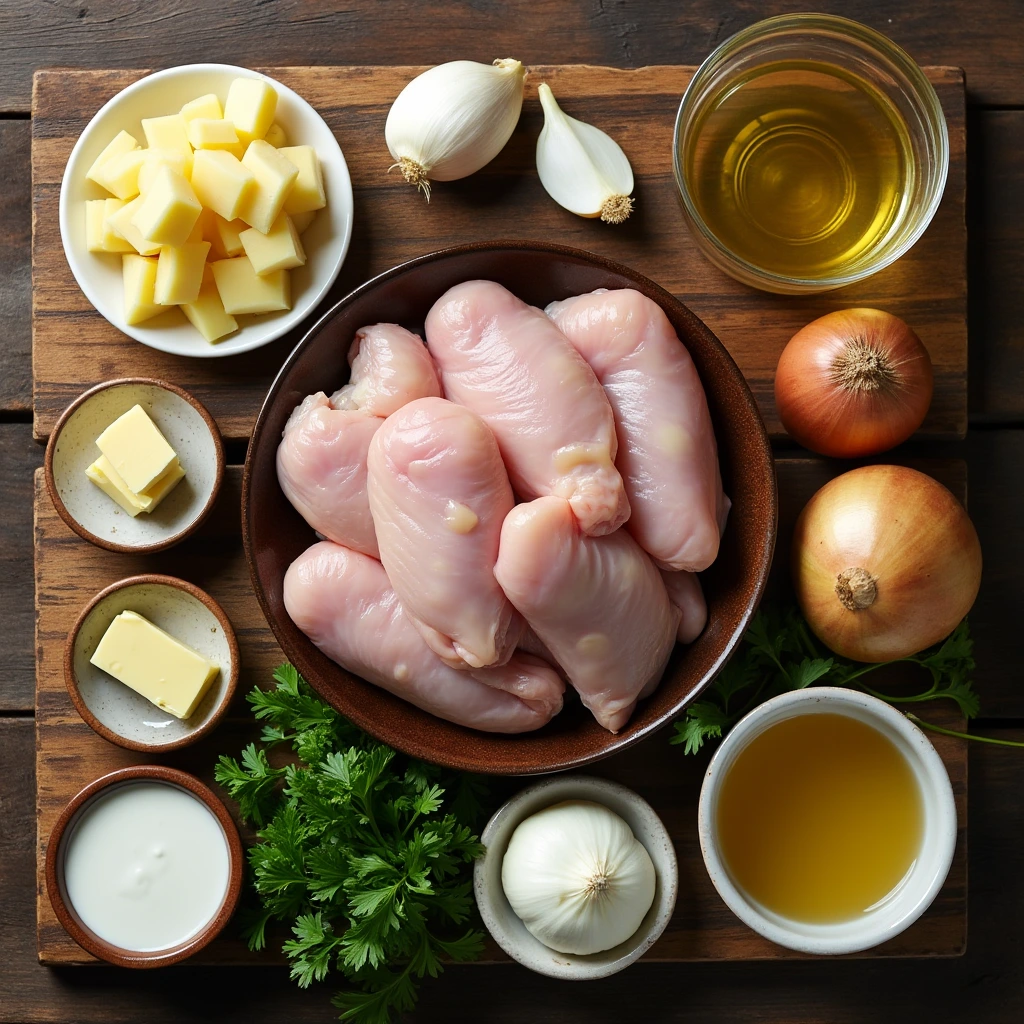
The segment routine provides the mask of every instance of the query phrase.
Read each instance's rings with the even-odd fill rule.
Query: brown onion
[[[842,656],[860,661],[881,662],[910,656],[945,638],[969,611],[979,591],[982,557],[976,530],[963,507],[947,489],[927,475],[906,467],[880,465],[857,468],[830,481],[812,497],[797,520],[792,553],[792,574],[799,604],[813,631],[826,646]]]
[[[906,440],[922,423],[930,405],[933,387],[932,365],[927,351],[913,330],[896,316],[867,307],[832,312],[810,323],[795,334],[784,349],[777,368],[775,383],[776,406],[784,427],[795,440],[811,450],[829,456],[851,458],[877,454]]]

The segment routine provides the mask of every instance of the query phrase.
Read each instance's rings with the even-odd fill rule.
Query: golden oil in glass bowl
[[[790,278],[815,279],[840,277],[880,247],[902,217],[907,198],[914,192],[914,160],[908,125],[891,99],[852,70],[819,61],[789,59],[762,64],[725,83],[717,95],[708,97],[680,156],[696,210],[715,238],[738,258],[769,273]]]

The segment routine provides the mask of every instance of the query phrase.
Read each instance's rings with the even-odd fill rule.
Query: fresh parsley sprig
[[[293,935],[281,947],[291,963],[291,977],[303,988],[337,970],[349,984],[332,999],[342,1020],[362,1024],[385,1024],[415,1005],[418,979],[440,973],[442,957],[461,962],[478,957],[482,949],[482,933],[467,925],[473,909],[471,863],[484,851],[474,830],[481,810],[482,784],[476,777],[444,770],[403,756],[368,736],[316,697],[291,664],[275,671],[275,690],[254,690],[246,697],[262,726],[261,747],[251,742],[237,759],[221,756],[214,776],[238,802],[242,817],[257,827],[260,841],[248,851],[253,885],[262,906],[245,932],[251,950],[264,948],[270,921],[288,921]],[[265,749],[288,743],[299,762],[273,767]]]
[[[886,663],[863,664],[852,662],[823,650],[814,638],[802,614],[794,607],[762,606],[744,635],[743,643],[703,698],[689,707],[683,720],[677,722],[670,743],[683,745],[685,754],[696,754],[707,740],[717,739],[756,705],[781,693],[815,684],[856,688],[896,706],[940,699],[953,699],[968,720],[977,716],[980,702],[970,680],[975,666],[968,625],[965,619],[944,642],[917,655]],[[876,670],[897,663],[914,664],[930,673],[931,686],[912,695],[885,694],[867,685],[866,678]],[[922,726],[931,727],[914,716],[907,716]]]

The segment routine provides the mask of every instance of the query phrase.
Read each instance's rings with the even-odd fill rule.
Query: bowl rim
[[[407,260],[369,279],[330,307],[308,329],[284,361],[267,392],[250,436],[243,472],[241,512],[243,546],[253,589],[265,618],[286,657],[306,677],[302,664],[304,659],[278,624],[256,567],[253,533],[253,505],[249,499],[255,451],[260,447],[277,392],[308,342],[345,308],[385,282],[436,261],[477,253],[515,250],[562,257],[599,268],[643,286],[662,307],[669,306],[681,314],[718,354],[737,386],[737,392],[755,429],[757,447],[770,477],[770,498],[761,563],[736,627],[700,683],[657,720],[636,729],[611,735],[598,754],[569,754],[555,759],[535,760],[512,767],[498,766],[456,753],[440,756],[430,743],[423,743],[418,735],[388,736],[386,724],[369,720],[356,704],[331,705],[364,731],[408,755],[456,770],[511,776],[540,775],[581,768],[628,749],[669,725],[713,682],[740,643],[764,593],[772,563],[778,528],[778,494],[774,456],[761,413],[743,374],[721,341],[683,302],[641,272],[599,254],[563,244],[529,239],[494,239],[444,247]]]
[[[564,980],[593,980],[617,973],[635,962],[655,944],[667,927],[673,915],[679,891],[678,857],[669,831],[653,806],[636,792],[616,781],[583,774],[572,774],[547,778],[527,786],[506,800],[491,816],[480,835],[486,851],[474,864],[474,893],[481,918],[492,938],[508,956],[537,973]],[[634,836],[647,850],[655,870],[658,885],[652,906],[656,911],[645,932],[642,925],[616,948],[632,943],[631,948],[613,961],[597,966],[585,955],[561,953],[546,946],[531,934],[531,939],[553,956],[565,961],[551,964],[536,959],[527,951],[517,950],[493,908],[504,899],[510,913],[515,914],[502,888],[499,867],[497,889],[486,879],[491,860],[499,856],[498,843],[502,862],[513,832],[528,816],[565,801],[579,800],[597,803],[618,815],[609,798],[627,807],[655,836],[662,847],[653,853],[633,829]],[[589,956],[606,956],[610,949]],[[538,806],[524,811],[523,804]]]
[[[841,687],[813,686],[781,694],[758,705],[736,724],[720,744],[705,771],[698,804],[697,825],[701,853],[712,884],[730,910],[753,931],[783,947],[810,954],[837,955],[861,952],[899,934],[919,919],[935,899],[947,877],[957,846],[958,819],[952,785],[942,759],[924,732],[896,708],[866,693]],[[716,810],[721,787],[731,764],[754,739],[780,722],[815,713],[841,714],[865,722],[884,735],[887,728],[898,737],[906,750],[896,746],[908,763],[918,765],[932,787],[938,845],[933,875],[916,890],[901,889],[893,902],[887,919],[879,910],[873,930],[865,929],[867,937],[842,933],[849,921],[811,926],[795,920],[791,929],[782,915],[768,916],[733,881],[716,841]],[[922,792],[922,805],[928,805],[928,795]],[[905,908],[899,913],[891,912],[893,906]]]
[[[161,765],[135,765],[111,771],[89,783],[72,798],[59,815],[48,836],[45,857],[45,882],[47,893],[56,916],[69,935],[90,954],[117,966],[144,969],[166,966],[180,962],[206,946],[221,932],[237,906],[245,869],[245,858],[237,826],[222,801],[200,780],[187,772]],[[154,781],[182,788],[206,806],[220,824],[228,847],[229,871],[227,888],[219,910],[201,930],[181,944],[162,950],[144,952],[125,949],[100,938],[79,921],[62,891],[64,865],[61,849],[66,830],[83,807],[112,786],[131,784],[140,781]]]
[[[240,657],[236,634],[230,621],[220,605],[207,593],[193,584],[182,579],[160,574],[147,573],[127,577],[111,584],[94,595],[79,614],[65,642],[63,662],[65,684],[69,695],[81,718],[98,734],[110,742],[127,749],[147,753],[164,753],[191,745],[210,733],[224,717],[237,689],[240,673]],[[199,601],[219,622],[229,647],[230,667],[222,697],[205,723],[187,735],[164,743],[147,744],[119,734],[100,721],[88,706],[81,694],[74,666],[75,652],[80,631],[90,615],[101,602],[114,593],[139,585],[170,587],[181,591]]]
[[[94,113],[77,139],[66,162],[58,200],[58,220],[62,246],[67,263],[78,286],[94,310],[116,329],[134,340],[155,350],[186,358],[220,358],[242,354],[263,347],[295,329],[315,310],[337,280],[350,248],[354,221],[354,198],[350,172],[340,144],[334,132],[313,105],[294,90],[264,72],[242,66],[217,62],[199,62],[179,65],[149,72],[116,93]],[[183,353],[176,346],[158,345],[135,330],[136,325],[118,325],[107,317],[91,284],[77,272],[76,265],[82,256],[70,244],[69,217],[70,198],[65,187],[68,180],[67,169],[78,155],[95,122],[128,95],[141,91],[154,81],[203,72],[230,72],[269,82],[277,89],[292,96],[321,122],[336,147],[345,188],[344,201],[349,209],[344,236],[339,239],[338,251],[330,274],[318,290],[273,323],[267,334],[242,345],[229,348],[213,343],[194,352]]]
[[[223,482],[226,461],[221,434],[214,418],[200,401],[179,386],[156,378],[140,377],[124,377],[99,383],[79,395],[60,415],[49,436],[44,454],[44,477],[47,490],[56,511],[65,524],[82,538],[99,547],[116,553],[139,554],[163,551],[183,541],[197,530],[214,506]],[[67,508],[57,489],[53,467],[54,457],[61,433],[76,411],[101,392],[118,387],[142,385],[157,388],[173,393],[193,407],[204,420],[212,438],[215,451],[215,477],[208,500],[192,521],[174,534],[161,540],[141,545],[125,545],[94,534],[76,519]]]

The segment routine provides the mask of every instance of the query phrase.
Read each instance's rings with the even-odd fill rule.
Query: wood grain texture
[[[277,68],[272,74],[304,96],[323,116],[341,142],[354,182],[356,212],[352,247],[340,277],[321,309],[376,273],[412,257],[453,244],[493,238],[552,238],[628,263],[683,299],[722,340],[749,381],[772,435],[781,434],[773,397],[774,368],[783,346],[798,328],[823,313],[856,304],[883,307],[909,320],[930,350],[935,370],[935,395],[920,437],[963,437],[967,421],[965,370],[967,365],[964,89],[962,73],[954,68],[929,68],[950,127],[951,167],[944,200],[931,227],[909,254],[869,280],[826,295],[797,297],[772,296],[739,284],[710,264],[698,251],[682,219],[671,171],[672,130],[679,99],[693,71],[684,67],[653,67],[632,71],[586,66],[534,67],[521,122],[505,150],[477,176],[435,187],[429,206],[395,174],[388,176],[382,126],[391,101],[419,67]],[[127,372],[170,379],[192,391],[215,415],[226,438],[246,438],[272,375],[301,334],[301,329],[256,352],[237,357],[191,361],[146,349],[119,332],[94,311],[75,283],[61,249],[56,211],[62,172],[75,139],[100,104],[143,73],[136,71],[47,71],[36,74],[33,124],[33,309],[35,434],[44,439],[62,410],[89,385]],[[534,147],[543,119],[534,97],[538,81],[549,80],[568,112],[604,127],[621,142],[635,169],[637,212],[619,228],[575,217],[554,204],[544,192],[534,171]]]
[[[31,234],[30,161],[30,124],[26,121],[0,121],[0,218],[0,265],[3,269],[3,280],[0,286],[0,411],[28,411],[31,405],[30,364],[31,354],[31,275],[28,257]]]
[[[239,468],[230,468],[215,512],[197,535],[171,551],[146,559],[100,551],[70,532],[53,510],[39,472],[36,479],[37,706],[38,865],[41,872],[49,830],[63,806],[85,783],[117,767],[154,760],[195,772],[210,783],[217,754],[237,751],[258,732],[245,716],[243,694],[256,683],[269,681],[272,669],[282,658],[251,591],[239,536]],[[192,748],[154,759],[112,745],[98,736],[79,718],[67,694],[62,673],[62,642],[82,606],[102,587],[136,571],[143,565],[194,581],[222,604],[237,632],[242,658],[242,680],[229,722]],[[679,748],[668,746],[668,733],[664,732],[635,748],[587,770],[620,781],[647,798],[663,818],[675,843],[680,862],[680,898],[669,928],[646,958],[654,960],[794,959],[800,956],[761,939],[734,918],[717,896],[704,869],[693,824],[703,773],[710,753],[686,759]],[[939,736],[934,738],[954,784],[960,830],[954,865],[938,899],[918,924],[868,955],[875,956],[955,956],[963,952],[966,936],[966,893],[967,759],[963,742]],[[779,460],[780,499],[780,536],[787,536],[806,498],[837,471],[835,465],[818,459]],[[41,883],[38,893],[39,956],[47,964],[76,964],[90,961],[59,926]],[[233,933],[214,942],[195,959],[200,963],[241,964],[254,962]],[[966,467],[953,459],[918,463],[963,497]],[[960,721],[948,707],[929,707],[927,717],[954,727]],[[485,961],[503,961],[505,955],[491,944]],[[776,590],[785,575],[785,556],[777,560]]]
[[[288,0],[254,4],[249,0],[128,2],[124,0],[57,0],[46,3],[6,3],[0,7],[0,111],[28,111],[33,70],[49,66],[169,66],[201,60],[253,64],[420,64],[460,58],[484,60],[510,55],[534,63],[576,62],[637,67],[652,64],[698,64],[726,37],[768,15],[808,10],[803,0],[701,0],[672,4],[624,0],[533,0],[529,5],[508,0],[389,0],[385,10],[374,0],[349,0],[343,5],[328,5],[319,0]],[[1015,0],[987,0],[979,5],[947,3],[894,5],[886,0],[833,0],[813,7],[863,22],[894,39],[920,63],[956,65],[966,68],[973,103],[1024,104],[1024,55],[1019,44],[1020,10]]]

